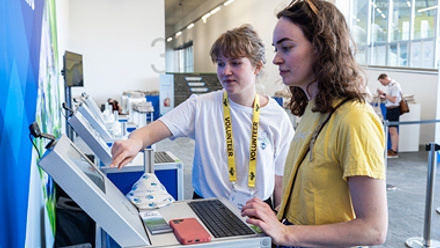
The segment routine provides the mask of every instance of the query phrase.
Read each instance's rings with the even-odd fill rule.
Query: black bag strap
[[[342,100],[338,105],[331,109],[326,118],[316,129],[312,136],[312,138],[309,145],[307,149],[303,155],[298,165],[292,184],[292,188],[291,193],[287,199],[286,206],[290,200],[290,196],[292,195],[292,191],[299,171],[299,169],[305,158],[308,153],[311,152],[310,155],[310,161],[312,160],[312,156],[313,146],[319,134],[330,119],[331,117],[337,109],[345,103],[351,99],[345,98],[347,99]],[[282,219],[284,219],[284,215],[284,211]]]

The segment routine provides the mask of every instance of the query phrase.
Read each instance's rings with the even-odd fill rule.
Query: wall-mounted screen
[[[63,68],[64,78],[67,87],[80,87],[84,86],[83,71],[83,60],[82,55],[67,51],[65,51],[64,58],[64,70]]]

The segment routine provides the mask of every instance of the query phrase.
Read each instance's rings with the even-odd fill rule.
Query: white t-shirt
[[[169,138],[173,140],[178,137],[188,137],[195,140],[195,149],[192,175],[194,191],[204,198],[217,197],[229,198],[232,188],[232,184],[229,179],[225,132],[223,116],[224,116],[222,103],[224,90],[198,95],[194,95],[159,119],[168,127],[173,135]],[[293,128],[287,114],[274,99],[269,97],[269,103],[260,109],[260,122],[258,140],[256,175],[254,195],[263,200],[267,199],[272,195],[275,184],[275,175],[283,175],[285,159],[294,133]],[[249,155],[250,149],[253,108],[242,106],[233,102],[229,98],[230,106],[237,177],[236,189],[249,193],[248,181]]]
[[[387,95],[389,95],[395,97],[397,97],[397,99],[395,103],[392,102],[387,99],[385,103],[385,106],[388,107],[398,106],[400,105],[401,97],[401,89],[400,84],[395,81],[396,80],[390,80],[392,81],[388,84]]]

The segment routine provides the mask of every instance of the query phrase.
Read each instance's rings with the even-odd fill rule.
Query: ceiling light
[[[187,28],[188,29],[192,29],[190,28],[194,27],[194,23],[192,23],[188,25]]]
[[[420,12],[418,13],[430,10],[437,9],[438,7],[438,5],[434,5],[436,6],[433,6],[425,8],[420,9],[416,12]]]
[[[212,14],[208,13],[206,14],[203,16],[202,16],[201,20],[202,18],[203,23],[206,23],[208,17],[212,16],[210,15]]]
[[[225,6],[227,6],[231,3],[235,1],[233,0],[229,0],[225,2],[224,5]]]
[[[219,6],[209,12],[211,15],[212,15],[221,10],[221,9]]]
[[[168,37],[167,39],[167,43],[168,42],[172,41],[172,37]]]
[[[208,13],[203,16],[202,15],[202,19],[206,19],[211,16],[211,13]]]
[[[180,31],[176,33],[175,36],[176,38],[182,34],[182,32]]]

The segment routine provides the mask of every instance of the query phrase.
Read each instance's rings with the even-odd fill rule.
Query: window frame
[[[434,33],[433,37],[413,39],[415,36],[416,0],[406,0],[411,3],[409,14],[409,36],[407,41],[402,35],[399,40],[395,39],[393,27],[394,4],[397,0],[385,0],[388,1],[386,21],[387,28],[385,36],[387,40],[377,42],[373,40],[373,24],[376,24],[374,16],[376,11],[376,7],[377,0],[352,0],[349,9],[349,23],[350,29],[353,29],[356,23],[351,21],[353,18],[357,20],[357,16],[361,11],[362,7],[355,9],[358,3],[369,9],[363,13],[367,13],[366,22],[367,42],[362,44],[363,45],[357,48],[362,51],[361,56],[357,56],[357,60],[363,60],[366,62],[360,61],[364,66],[373,67],[379,66],[381,67],[414,70],[433,71],[438,71],[440,58],[438,46],[440,45],[439,32],[439,7],[434,9],[435,13],[434,25],[433,29]],[[431,66],[421,66],[423,61],[416,63],[415,57],[413,57],[413,50],[418,43],[422,43],[425,42],[433,42],[432,53],[432,61],[430,62]],[[397,61],[404,59],[406,60],[406,66],[400,67],[401,63],[391,64],[392,61],[391,48],[397,44],[406,44],[406,57],[407,58],[402,58],[401,54],[397,54]],[[384,59],[377,57],[379,51],[375,49],[382,45],[385,47]],[[436,0],[433,6],[439,6],[440,0]],[[426,48],[421,45],[421,52]],[[377,61],[385,61],[385,63],[381,63]],[[399,26],[398,22],[395,26]]]

